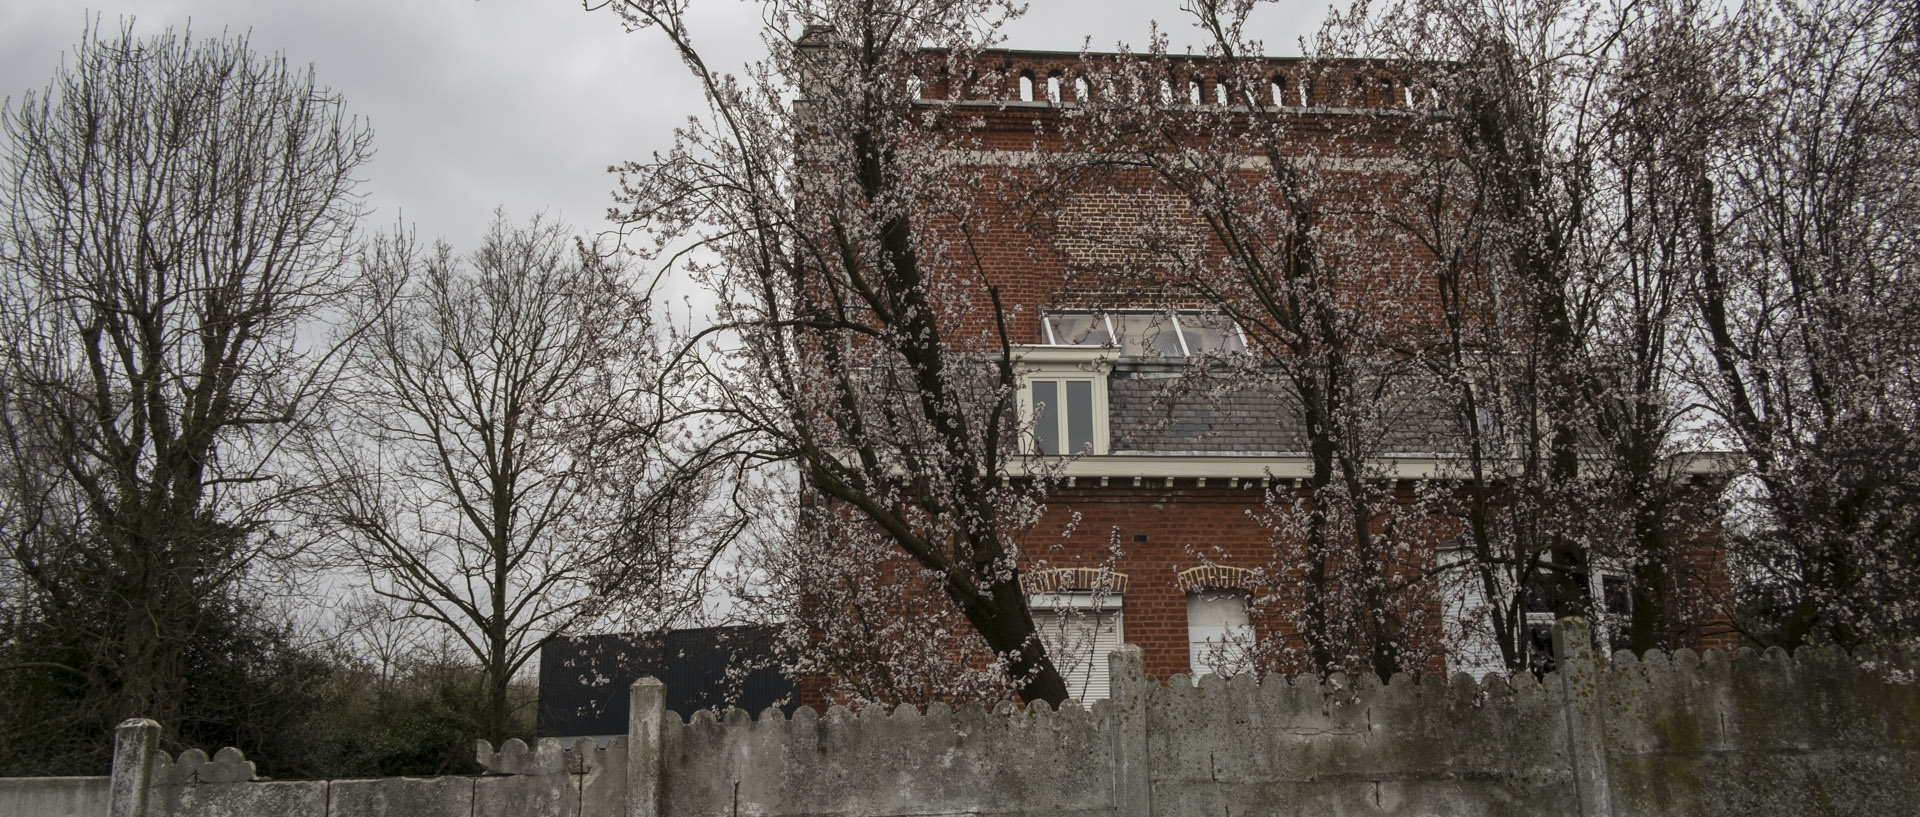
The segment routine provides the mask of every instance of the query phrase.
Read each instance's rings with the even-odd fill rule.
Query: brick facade
[[[977,66],[975,84],[962,98],[978,102],[940,108],[947,117],[967,117],[968,126],[955,128],[956,147],[1015,169],[975,183],[966,263],[950,265],[971,305],[957,311],[957,337],[983,351],[997,350],[1002,331],[1014,345],[1043,342],[1039,316],[1045,309],[1190,308],[1207,305],[1159,283],[1151,266],[1129,251],[1129,238],[1148,232],[1175,235],[1192,216],[1183,200],[1140,172],[1117,172],[1058,193],[1050,208],[1036,208],[1018,162],[1065,149],[1060,104],[1018,101],[1020,76],[1034,79],[1036,99],[1043,99],[1046,78],[1061,76],[1066,103],[1080,65],[1078,55],[992,51]],[[1215,445],[1206,453],[1224,466],[1208,478],[1166,474],[1206,472],[1206,465],[1060,483],[1047,497],[1047,509],[1037,525],[1018,536],[1021,566],[1034,593],[1095,589],[1121,596],[1125,640],[1143,648],[1147,673],[1162,677],[1189,672],[1188,593],[1203,589],[1244,589],[1252,600],[1251,624],[1262,643],[1287,643],[1294,623],[1288,609],[1300,577],[1302,554],[1267,522],[1269,488],[1286,500],[1301,489],[1260,476],[1234,476],[1223,464],[1244,453]],[[1306,82],[1310,104],[1294,123],[1303,145],[1352,163],[1339,171],[1342,195],[1390,198],[1410,183],[1397,158],[1418,147],[1406,117],[1357,117],[1355,108],[1406,108],[1415,94],[1399,80],[1364,63],[1342,63]],[[1674,537],[1683,544],[1670,571],[1678,584],[1667,594],[1678,641],[1700,648],[1734,645],[1725,610],[1729,599],[1716,515],[1707,511],[1716,483],[1699,483],[1698,509]],[[1438,295],[1416,273],[1425,252],[1403,237],[1356,243],[1345,268],[1367,271],[1351,290],[1391,322],[1412,327],[1438,313]],[[1407,626],[1439,643],[1442,612],[1432,581],[1419,579],[1434,567],[1435,552],[1461,530],[1458,517],[1438,515],[1417,522],[1424,546],[1384,570],[1408,581],[1392,602]],[[1299,61],[1275,60],[1272,69],[1293,105],[1307,69]],[[1413,656],[1411,666],[1430,672],[1449,669],[1444,652]],[[930,67],[924,95],[943,99],[951,80]],[[1191,68],[1203,99],[1214,100],[1214,79],[1199,64]],[[937,216],[930,225],[941,237],[958,243],[963,231]],[[1393,491],[1410,508],[1420,487],[1407,479]],[[825,703],[824,686],[807,684],[806,703]],[[1295,435],[1280,434],[1259,446],[1286,449]],[[1276,657],[1262,664],[1269,671],[1299,671]],[[997,326],[990,292],[997,293],[1004,327]],[[1132,278],[1114,272],[1138,264]],[[1447,488],[1426,485],[1428,496]]]

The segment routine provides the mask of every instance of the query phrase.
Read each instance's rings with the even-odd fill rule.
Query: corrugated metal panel
[[[700,709],[736,705],[755,714],[776,703],[789,713],[797,704],[797,687],[775,667],[771,628],[727,627],[678,630],[664,633],[622,634],[554,638],[542,646],[536,732],[544,737],[625,734],[629,708],[628,689],[637,678],[654,676],[666,684],[667,708],[685,718]]]

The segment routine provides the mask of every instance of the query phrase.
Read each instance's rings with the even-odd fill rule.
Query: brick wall
[[[1254,633],[1265,647],[1256,664],[1261,671],[1292,675],[1307,669],[1281,648],[1302,646],[1295,633],[1302,598],[1288,587],[1301,581],[1304,570],[1302,547],[1259,519],[1270,512],[1260,480],[1207,480],[1142,477],[1137,488],[1131,479],[1114,478],[1106,488],[1089,479],[1055,490],[1039,523],[1018,538],[1025,574],[1061,568],[1099,568],[1125,575],[1120,592],[1125,640],[1142,648],[1148,672],[1159,677],[1191,673],[1186,600],[1197,568],[1216,566],[1247,572],[1232,579],[1251,590]],[[1672,643],[1697,650],[1734,648],[1739,644],[1727,614],[1732,600],[1717,525],[1703,522],[1676,527],[1672,573],[1676,589],[1669,599]],[[1413,628],[1411,668],[1426,673],[1450,673],[1441,626],[1442,609],[1434,581],[1414,582],[1395,597],[1403,619]],[[1419,546],[1389,573],[1406,579],[1431,568],[1436,551],[1461,531],[1461,520],[1444,514],[1402,520],[1423,526],[1415,533]],[[802,679],[802,703],[826,707],[835,700],[823,678]],[[1699,501],[1693,519],[1717,519],[1709,502],[1713,485],[1703,480],[1693,486]],[[1396,497],[1402,510],[1415,508],[1414,482],[1402,481]],[[919,583],[920,603],[947,607],[937,588]],[[977,668],[985,665],[986,656],[978,653],[955,659]],[[903,563],[894,580],[915,583],[914,571]],[[1281,488],[1283,497],[1303,496],[1303,491]],[[832,609],[815,609],[820,616],[843,615]]]

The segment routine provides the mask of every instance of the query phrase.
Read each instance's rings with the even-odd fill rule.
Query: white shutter
[[[1443,612],[1443,628],[1449,672],[1465,672],[1477,678],[1504,671],[1504,663],[1499,643],[1494,637],[1489,609],[1481,579],[1475,570],[1460,564],[1470,558],[1470,554],[1461,549],[1445,549],[1439,555],[1443,570],[1440,582]]]
[[[1249,620],[1247,594],[1233,591],[1209,591],[1190,594],[1188,598],[1188,620],[1191,678],[1196,680],[1206,674],[1232,675],[1246,670],[1253,641],[1253,631]]]
[[[1108,656],[1125,642],[1118,598],[1107,597],[1101,607],[1071,603],[1054,606],[1047,603],[1055,597],[1035,598],[1032,612],[1034,621],[1049,655],[1067,683],[1069,695],[1085,704],[1110,697]]]

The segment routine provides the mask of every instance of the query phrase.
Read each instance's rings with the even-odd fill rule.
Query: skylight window
[[[1044,340],[1048,345],[1117,347],[1122,357],[1185,357],[1210,353],[1230,353],[1244,351],[1246,347],[1242,332],[1230,319],[1216,313],[1193,311],[1057,311],[1043,315]]]

